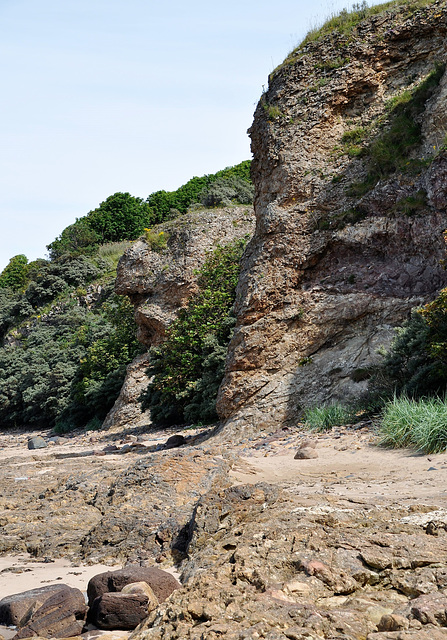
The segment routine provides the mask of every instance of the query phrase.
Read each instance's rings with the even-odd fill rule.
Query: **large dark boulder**
[[[49,638],[63,638],[75,636],[81,633],[84,626],[87,610],[83,594],[80,590],[64,585],[54,585],[40,589],[37,589],[10,596],[0,601],[0,620],[2,624],[13,624],[19,627],[15,639],[37,636]]]
[[[140,592],[128,593],[117,592],[111,593],[106,593],[95,599],[89,613],[89,620],[96,626],[101,629],[108,630],[128,630],[135,629],[149,614],[158,604],[155,598],[149,599],[145,592],[139,591]]]
[[[155,567],[142,567],[138,565],[131,565],[120,570],[105,572],[95,576],[89,581],[87,589],[88,601],[90,608],[93,604],[95,599],[109,592],[119,592],[128,584],[139,582],[146,582],[152,589],[159,602],[163,602],[174,590],[180,588],[180,583],[169,573]]]

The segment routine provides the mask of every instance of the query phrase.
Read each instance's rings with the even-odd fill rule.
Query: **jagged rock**
[[[431,593],[420,596],[411,602],[411,612],[415,619],[419,620],[423,625],[430,624],[447,627],[447,596],[439,593]]]
[[[161,554],[184,554],[190,519],[198,498],[213,487],[217,489],[228,485],[229,481],[227,476],[229,465],[218,453],[198,447],[191,447],[187,449],[173,449],[146,456],[120,475],[112,484],[99,490],[92,503],[104,515],[81,542],[83,556],[97,561],[112,556],[134,562],[149,558],[155,559]]]
[[[225,437],[234,438],[243,433],[296,423],[303,407],[339,400],[356,400],[369,385],[364,373],[380,359],[376,349],[390,344],[395,326],[403,323],[412,308],[434,298],[447,281],[439,260],[445,257],[444,230],[447,226],[447,157],[439,142],[445,134],[447,75],[426,102],[418,122],[423,122],[421,147],[412,150],[411,159],[422,158],[420,170],[413,174],[398,171],[382,178],[362,195],[350,195],[349,188],[367,177],[368,154],[348,155],[342,136],[358,128],[366,134],[359,147],[364,150],[380,128],[379,119],[387,118],[387,101],[418,85],[447,54],[446,7],[438,0],[409,15],[405,4],[364,20],[347,38],[336,30],[293,53],[270,75],[268,91],[261,97],[250,132],[253,152],[252,175],[255,187],[256,232],[244,255],[236,302],[237,324],[230,346],[218,401],[218,413],[226,423]],[[419,192],[424,196],[419,210],[408,216],[402,203]]]
[[[189,298],[197,289],[197,271],[203,263],[207,254],[219,244],[224,245],[236,239],[252,234],[254,225],[253,208],[248,206],[240,206],[186,214],[174,220],[158,226],[166,233],[168,238],[166,251],[160,252],[152,251],[144,240],[134,243],[121,259],[117,268],[116,292],[122,295],[128,295],[135,306],[135,315],[138,326],[138,338],[145,346],[156,344],[162,340],[166,329],[176,316],[179,309],[185,306]]]
[[[126,567],[123,569],[111,572],[105,572],[93,577],[88,584],[87,591],[89,606],[92,606],[95,600],[107,593],[114,592],[121,592],[126,585],[142,582],[147,583],[154,593],[159,603],[163,602],[173,591],[181,586],[178,582],[171,574],[156,567],[143,567],[136,565]],[[148,599],[146,595],[146,603]]]
[[[146,346],[157,344],[163,339],[167,328],[175,318],[180,308],[184,307],[193,293],[197,292],[197,271],[202,265],[208,253],[219,244],[224,245],[253,233],[254,225],[254,215],[252,207],[242,206],[185,214],[173,221],[164,223],[158,227],[164,230],[168,238],[166,250],[162,252],[152,251],[144,240],[134,243],[121,259],[117,268],[116,291],[122,295],[128,295],[135,307],[135,317],[138,327],[137,338]],[[139,397],[149,380],[146,374],[148,366],[148,355],[138,356],[128,367],[125,380],[119,396],[104,422],[104,429],[132,422],[138,423],[150,421],[150,414],[141,412]]]
[[[49,445],[48,444],[41,436],[35,436],[37,437],[30,438],[28,441],[28,449],[40,449],[45,448]]]
[[[150,423],[150,411],[141,411],[141,404],[139,399],[142,392],[147,386],[150,378],[146,375],[149,364],[148,354],[146,353],[136,357],[127,367],[125,380],[121,388],[119,395],[104,421],[102,428],[107,429],[114,427],[121,427],[127,424],[132,424],[137,425],[143,423]]]
[[[411,629],[403,631],[380,632],[367,634],[367,640],[445,640],[447,637],[447,630],[445,630],[430,626],[430,628],[424,628],[423,630],[417,629]]]
[[[14,638],[18,639],[39,636],[46,638],[62,638],[80,635],[84,626],[87,610],[83,594],[80,590],[63,585],[58,585],[41,605],[37,598],[23,619],[21,619],[17,633]],[[22,603],[30,597],[25,596]]]
[[[183,564],[182,589],[173,593],[133,634],[133,640],[197,640],[204,637],[238,638],[242,628],[247,638],[266,638],[279,632],[287,638],[334,638],[334,630],[344,640],[399,638],[439,638],[439,626],[425,625],[412,614],[412,607],[429,620],[429,610],[436,616],[442,611],[444,594],[436,590],[437,600],[413,600],[391,586],[392,571],[416,577],[420,571],[440,572],[447,562],[447,540],[426,535],[421,525],[402,525],[395,509],[356,505],[351,508],[331,507],[325,512],[319,507],[301,507],[299,497],[284,489],[261,483],[256,485],[240,485],[202,497],[195,512],[188,549],[188,558]],[[387,550],[391,565],[372,572],[361,559],[360,552],[371,559],[376,549]],[[419,566],[423,559],[430,565]]]

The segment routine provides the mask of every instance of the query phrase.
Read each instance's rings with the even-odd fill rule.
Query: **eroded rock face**
[[[146,389],[149,382],[149,378],[147,374],[149,363],[148,352],[136,357],[127,367],[126,376],[118,397],[105,419],[103,425],[104,429],[122,426],[128,424],[132,424],[136,425],[150,423],[150,411],[141,411],[140,394]]]
[[[242,206],[187,214],[157,227],[165,232],[167,239],[167,248],[160,252],[152,250],[144,240],[138,241],[126,252],[119,262],[115,287],[118,294],[128,295],[135,307],[135,319],[138,327],[137,338],[147,347],[158,344],[164,337],[166,329],[176,317],[179,309],[185,306],[190,298],[197,290],[197,270],[202,266],[207,254],[220,245],[228,244],[236,239],[251,236],[254,229],[254,213],[252,207]],[[126,377],[118,398],[104,421],[104,428],[116,427],[131,423],[138,424],[150,422],[150,411],[142,413],[139,398],[142,391],[147,387],[149,380],[147,376],[148,356],[144,354],[135,359],[128,367]]]
[[[199,502],[194,517],[187,561],[183,565],[182,588],[172,594],[132,636],[133,640],[196,640],[207,638],[286,640],[320,639],[369,640],[420,638],[425,640],[446,637],[446,595],[447,537],[427,535],[422,527],[404,523],[408,507],[351,503],[347,505],[324,503],[303,507],[299,490],[260,483],[256,485],[242,485],[204,496]]]
[[[201,267],[208,253],[220,244],[225,245],[236,239],[252,234],[254,226],[254,217],[253,208],[246,206],[241,206],[187,214],[158,226],[167,235],[167,249],[159,252],[152,250],[145,241],[141,240],[133,244],[120,260],[117,271],[116,292],[122,295],[128,295],[135,306],[135,316],[138,327],[138,338],[146,347],[159,343],[164,337],[165,331],[177,315],[178,310],[186,305],[188,300],[197,289],[197,275],[195,271]]]
[[[386,100],[418,85],[446,56],[446,6],[439,1],[414,13],[399,8],[363,21],[349,39],[336,33],[305,47],[271,74],[268,92],[260,100],[251,131],[253,157],[252,174],[255,184],[256,233],[246,252],[238,291],[237,310],[238,322],[228,356],[226,373],[217,406],[231,433],[266,427],[296,421],[301,406],[357,397],[367,388],[364,372],[378,359],[377,348],[389,345],[395,327],[408,316],[410,309],[436,296],[447,280],[439,261],[446,256],[443,232],[447,226],[447,157],[440,149],[440,140],[446,135],[446,74],[418,117],[422,125],[423,142],[409,157],[426,159],[414,172],[395,173],[382,179],[362,196],[349,195],[350,186],[367,178],[367,155],[350,157],[342,137],[344,133],[363,127],[363,149],[386,121]],[[422,193],[419,207],[409,212],[404,203]]]

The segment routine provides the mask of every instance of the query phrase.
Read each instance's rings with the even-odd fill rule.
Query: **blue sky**
[[[0,237],[0,271],[12,256],[23,252],[30,260],[47,255],[45,247],[68,225],[117,191],[127,191],[142,198],[159,189],[174,190],[193,176],[211,173],[250,157],[247,133],[255,106],[270,73],[315,24],[349,4],[343,1],[229,0],[223,3],[168,0],[162,3],[151,0],[0,0],[0,45],[2,65],[2,97],[0,109],[3,130],[0,151],[0,216],[2,233]]]

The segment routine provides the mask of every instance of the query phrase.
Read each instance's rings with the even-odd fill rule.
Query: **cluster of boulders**
[[[136,565],[131,565],[120,570],[106,572],[97,575],[90,580],[87,589],[88,605],[81,590],[63,584],[51,585],[6,597],[0,601],[0,624],[18,627],[14,640],[32,637],[55,638],[67,638],[80,635],[88,624],[99,629],[110,630],[133,630],[173,592],[181,586],[174,576],[155,567],[143,567]]]

